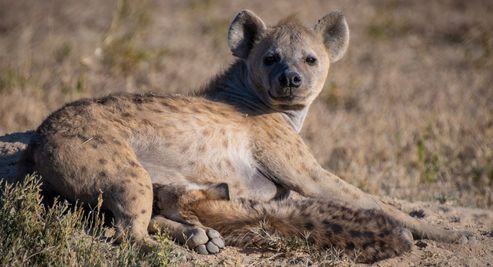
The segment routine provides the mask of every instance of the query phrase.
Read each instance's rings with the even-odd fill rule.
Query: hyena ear
[[[208,191],[206,191],[209,198],[209,199],[224,200],[230,200],[229,189],[229,187],[227,183],[221,183],[213,185],[206,190]]]
[[[331,63],[339,60],[343,57],[346,52],[349,42],[349,29],[345,17],[340,12],[336,11],[328,14],[319,20],[315,26],[315,31],[322,36],[325,45],[329,53]]]
[[[266,29],[264,22],[255,14],[249,10],[244,10],[237,14],[231,23],[229,28],[228,35],[228,44],[233,55],[243,59],[247,58],[254,44],[260,37]]]

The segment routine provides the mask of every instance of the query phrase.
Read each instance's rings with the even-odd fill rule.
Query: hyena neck
[[[265,103],[257,94],[252,83],[248,77],[248,72],[246,64],[243,61],[239,60],[230,67],[223,73],[219,75],[208,84],[203,90],[201,95],[211,100],[226,103],[234,106],[242,112],[252,115],[256,115],[276,113],[281,114],[288,124],[297,132],[301,130],[304,121],[308,112],[309,107],[306,107],[300,110],[276,110]]]

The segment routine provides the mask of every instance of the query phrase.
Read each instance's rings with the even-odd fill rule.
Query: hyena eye
[[[306,63],[310,65],[314,65],[317,61],[317,59],[315,57],[311,56],[307,56],[305,60]]]
[[[278,56],[280,55],[274,54],[271,55],[267,55],[263,60],[264,64],[268,66],[273,64],[279,61],[280,57]]]

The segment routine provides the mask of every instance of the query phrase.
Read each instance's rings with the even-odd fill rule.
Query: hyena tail
[[[395,221],[381,212],[374,210],[357,210],[337,203],[320,200],[286,200],[278,202],[261,202],[245,199],[229,200],[198,201],[189,207],[189,212],[197,217],[203,225],[216,229],[223,235],[227,244],[235,246],[251,246],[263,248],[271,246],[272,241],[267,236],[294,237],[302,238],[308,242],[322,249],[335,248],[356,256],[356,262],[372,262],[399,255],[410,250],[412,246],[412,236],[410,232],[402,227]]]

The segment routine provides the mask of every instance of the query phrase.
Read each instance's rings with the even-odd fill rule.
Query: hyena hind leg
[[[109,192],[103,192],[103,206],[111,212],[115,220],[116,232],[116,241],[119,242],[124,238],[128,238],[138,243],[146,251],[150,251],[158,246],[157,242],[150,238],[147,230],[152,214],[152,210],[153,196],[151,179],[147,173],[143,168],[136,167],[132,173],[132,177],[122,177],[122,181],[116,182],[110,186]]]

